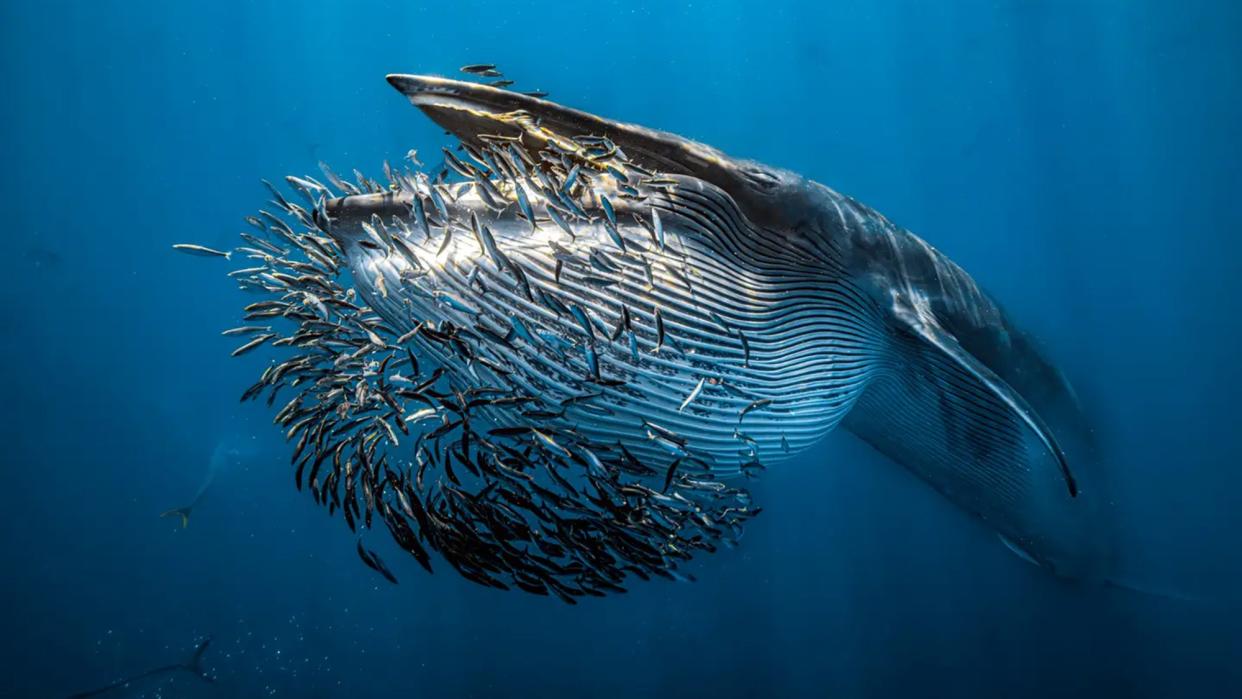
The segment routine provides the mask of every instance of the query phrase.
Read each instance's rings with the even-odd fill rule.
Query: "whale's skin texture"
[[[511,209],[493,213],[470,191],[449,205],[453,219],[479,218],[509,259],[521,264],[533,288],[555,296],[566,308],[581,308],[593,324],[601,376],[625,381],[624,386],[600,388],[600,399],[568,408],[567,415],[581,430],[603,439],[620,438],[635,454],[656,452],[642,425],[644,419],[674,430],[710,456],[717,476],[740,469],[739,449],[753,448],[770,463],[803,452],[841,421],[880,362],[876,321],[881,309],[846,280],[824,275],[832,259],[828,250],[765,247],[722,191],[700,180],[677,175],[675,187],[634,204],[618,198],[614,206],[628,254],[613,244],[600,222],[575,227],[575,241],[549,222],[534,230]],[[416,278],[405,258],[360,246],[344,220],[336,226],[362,298],[401,333],[425,318],[447,319],[460,326],[492,321],[503,336],[518,317],[537,342],[514,340],[506,358],[524,367],[516,377],[539,395],[568,397],[582,392],[591,370],[583,348],[590,338],[573,314],[560,314],[514,290],[470,234],[459,231],[440,255],[431,254],[441,241],[411,244],[423,265]],[[663,252],[652,244],[644,227],[624,222],[632,213],[647,217],[658,210],[666,242]],[[621,321],[628,312],[638,351],[636,356],[626,337],[604,342]],[[591,265],[591,255],[602,256],[621,271],[608,274]],[[654,311],[660,309],[665,339],[660,349]],[[374,195],[401,206],[409,195]],[[614,283],[600,289],[590,282],[604,276]],[[689,405],[681,406],[703,378],[705,382]],[[470,305],[469,312],[445,300],[449,296]],[[451,365],[457,358],[446,352],[436,362]],[[741,411],[759,400],[765,403],[741,416]],[[376,278],[383,277],[385,293],[377,289]],[[546,334],[559,342],[541,341]]]
[[[1061,444],[1078,444],[1085,424],[1069,383],[967,273],[927,243],[847,196],[791,172],[735,158],[677,136],[595,117],[554,103],[477,84],[401,74],[388,79],[426,114],[461,139],[464,182],[440,182],[419,173],[389,173],[389,185],[336,183],[345,197],[303,179],[293,184],[314,206],[293,211],[327,250],[335,279],[324,294],[350,300],[385,338],[383,350],[408,349],[410,369],[436,367],[449,393],[497,388],[556,409],[479,400],[463,423],[488,426],[502,437],[530,428],[537,457],[591,470],[578,449],[601,454],[606,465],[640,462],[656,482],[626,517],[643,533],[644,506],[658,523],[665,500],[683,493],[716,519],[676,541],[674,555],[737,531],[754,510],[741,483],[767,466],[804,458],[825,435],[840,425],[921,478],[1039,564],[1065,575],[1088,575],[1098,554],[1080,478]],[[571,597],[619,583],[636,554],[620,553],[613,571],[559,588],[500,554],[502,575],[480,562],[485,584],[498,579]],[[420,538],[474,579],[471,548],[454,537],[435,537],[436,525],[410,515],[410,535],[394,530],[397,539]],[[399,508],[380,495],[366,500],[386,522],[423,490],[395,477]],[[596,517],[615,518],[617,513],[597,504],[584,506]],[[643,570],[675,569],[665,548],[662,563]],[[667,543],[672,524],[653,538]],[[486,473],[477,488],[488,494]]]

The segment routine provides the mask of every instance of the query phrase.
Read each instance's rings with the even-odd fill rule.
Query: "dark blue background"
[[[185,655],[198,634],[216,634],[209,660],[222,680],[208,687],[185,677],[134,689],[164,696],[872,696],[1224,696],[1242,691],[1242,507],[1238,420],[1242,82],[1242,5],[1231,2],[707,2],[688,4],[625,2],[269,3],[165,2],[0,3],[0,178],[7,271],[0,289],[3,368],[0,697],[58,696]],[[452,73],[461,63],[495,61],[523,87],[607,116],[672,130],[738,154],[798,170],[868,203],[948,252],[1042,337],[1082,390],[1106,449],[1129,552],[1147,583],[1198,597],[1183,603],[1061,582],[1022,562],[930,490],[844,434],[833,435],[802,462],[769,472],[756,491],[766,508],[739,548],[695,563],[698,584],[638,583],[630,594],[568,607],[551,600],[478,588],[444,571],[429,578],[378,535],[369,538],[402,580],[393,588],[357,561],[350,532],[293,489],[285,449],[265,410],[236,402],[265,361],[258,354],[232,361],[219,330],[236,324],[243,299],[223,275],[230,265],[173,254],[171,242],[227,246],[266,197],[257,180],[316,171],[317,160],[374,174],[412,147],[434,154],[445,137],[382,80],[387,71]],[[223,472],[185,531],[156,515],[193,495],[219,442],[245,447],[244,466]]]

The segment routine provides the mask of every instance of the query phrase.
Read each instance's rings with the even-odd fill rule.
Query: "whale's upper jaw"
[[[794,224],[809,206],[790,206],[792,200],[810,204],[818,194],[814,185],[798,174],[758,162],[732,157],[710,146],[670,133],[630,123],[618,122],[543,99],[482,84],[425,75],[389,74],[386,80],[438,124],[466,143],[479,146],[479,134],[526,134],[538,141],[543,130],[561,134],[606,136],[622,150],[631,162],[660,173],[690,175],[721,188],[733,199],[752,224],[777,230]],[[532,118],[521,123],[513,117],[520,112]],[[532,143],[527,146],[536,149],[544,144]]]

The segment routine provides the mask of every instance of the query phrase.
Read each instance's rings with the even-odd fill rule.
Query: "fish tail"
[[[197,646],[188,662],[184,664],[185,669],[193,673],[205,681],[209,682],[213,682],[214,678],[205,670],[202,663],[202,659],[209,645],[212,641],[212,637],[208,636]]]
[[[174,508],[161,513],[160,517],[165,518],[175,516],[179,516],[181,519],[181,528],[185,529],[188,525],[189,517],[192,509],[191,505],[186,507]]]

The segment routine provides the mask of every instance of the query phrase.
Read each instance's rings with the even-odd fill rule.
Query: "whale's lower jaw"
[[[388,221],[389,235],[402,236],[413,257],[353,244],[362,230],[339,224],[334,234],[344,239],[355,284],[368,304],[401,334],[421,323],[448,324],[484,338],[469,353],[487,361],[469,361],[449,346],[415,339],[420,350],[462,386],[511,385],[555,403],[567,401],[564,420],[594,440],[621,443],[638,456],[662,463],[671,458],[667,443],[652,438],[651,422],[676,434],[711,462],[713,476],[731,475],[749,465],[777,462],[802,452],[840,422],[872,377],[885,369],[878,357],[884,343],[875,303],[833,272],[840,268],[832,249],[813,240],[782,240],[749,224],[723,192],[694,178],[679,178],[676,187],[652,196],[641,208],[619,199],[614,205],[625,250],[613,242],[601,223],[574,225],[574,238],[549,221],[533,226],[515,215],[514,206],[495,213],[468,191],[451,203],[451,218],[485,225],[505,258],[523,268],[530,295],[468,232],[459,229],[445,246],[441,230],[429,237],[407,234],[401,222]],[[630,215],[648,217],[653,208],[661,219],[663,247]],[[369,210],[364,200],[338,202],[336,209]],[[375,210],[391,210],[391,203],[372,196]],[[486,368],[503,367],[503,377]],[[410,233],[418,226],[404,219]]]

